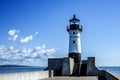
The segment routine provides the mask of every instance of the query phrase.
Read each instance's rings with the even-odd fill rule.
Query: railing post
[[[53,76],[53,70],[49,70],[49,77],[52,78]]]

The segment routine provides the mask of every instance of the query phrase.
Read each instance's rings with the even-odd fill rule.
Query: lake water
[[[120,75],[120,66],[102,66],[104,67],[99,67],[99,69],[102,69],[110,71],[115,74]]]
[[[41,71],[45,69],[45,67],[7,67],[5,68],[0,68],[0,74],[7,73],[11,73],[20,72],[24,72],[37,71]],[[113,66],[115,67],[110,66],[112,67],[108,66],[110,67],[104,66],[103,67],[99,67],[99,69],[102,69],[110,71],[115,74],[116,74],[120,75],[120,66]]]
[[[21,72],[25,72],[36,71],[40,71],[44,70],[44,67],[6,67],[4,68],[0,68],[0,74],[6,73],[10,73]]]

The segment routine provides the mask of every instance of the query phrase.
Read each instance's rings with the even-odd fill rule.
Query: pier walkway
[[[43,79],[38,79],[41,80],[98,80],[98,76],[84,76],[82,77],[56,77]]]

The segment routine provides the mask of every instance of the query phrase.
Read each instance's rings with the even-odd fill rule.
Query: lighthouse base
[[[81,64],[77,63],[74,63],[74,59],[69,57],[64,57],[66,58],[49,58],[48,61],[48,67],[44,70],[53,70],[53,76],[77,76],[81,77],[86,76],[98,76],[98,80],[120,80],[120,78],[113,74],[105,70],[100,70],[100,69],[96,67],[95,62],[95,57],[88,57],[88,59],[86,60],[82,60],[82,63]]]
[[[79,63],[80,65],[81,61],[81,54],[80,53],[76,53],[72,52],[74,53],[69,53],[68,57],[69,55],[69,57],[74,59],[74,63]]]

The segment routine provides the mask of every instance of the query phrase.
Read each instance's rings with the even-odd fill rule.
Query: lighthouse
[[[82,26],[80,24],[80,20],[75,17],[77,16],[73,15],[73,18],[69,20],[69,27],[68,25],[67,30],[69,34],[69,52],[68,57],[69,57],[73,58],[75,63],[80,63],[81,61],[81,40],[80,35],[82,31]]]
[[[91,78],[89,79],[93,80],[120,80],[120,79],[113,75],[111,77],[111,73],[107,71],[103,70],[100,70],[95,64],[95,57],[88,57],[87,60],[81,60],[81,39],[80,35],[82,31],[82,26],[80,24],[80,20],[75,17],[77,16],[73,15],[73,18],[69,20],[69,26],[67,27],[67,31],[69,34],[69,52],[68,57],[58,58],[49,58],[48,61],[48,67],[44,70],[49,70],[49,76],[75,76],[79,76],[78,79],[79,77],[80,80],[81,76],[85,76],[81,78],[84,80]],[[68,79],[70,78],[66,78],[64,79]],[[77,77],[75,78],[76,80],[77,78]],[[103,75],[106,74],[108,75]],[[73,79],[72,77],[71,79]]]

